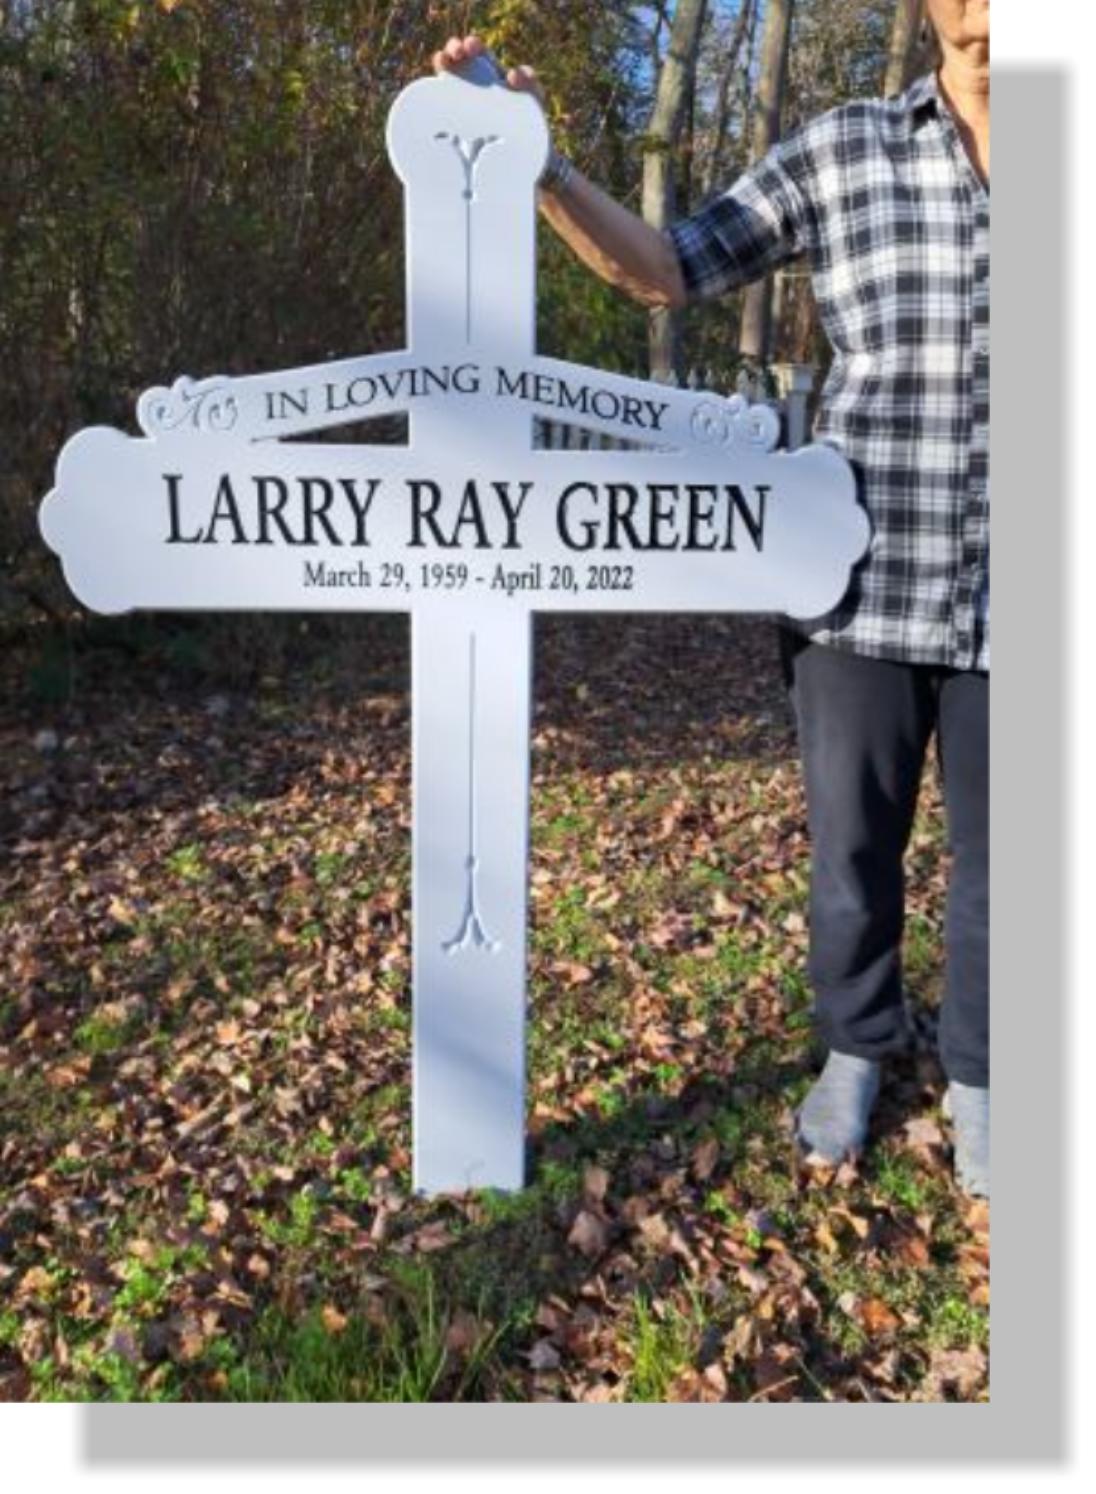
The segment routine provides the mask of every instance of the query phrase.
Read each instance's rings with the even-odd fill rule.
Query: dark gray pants
[[[809,970],[816,997],[816,1026],[830,1049],[876,1059],[904,1048],[908,1035],[902,991],[901,948],[904,914],[904,856],[912,825],[925,755],[934,732],[944,788],[952,866],[947,899],[945,937],[947,973],[939,1027],[940,1058],[948,1078],[973,1086],[988,1085],[988,674],[876,659],[815,644],[781,627],[781,659],[796,714],[806,790],[811,851]]]

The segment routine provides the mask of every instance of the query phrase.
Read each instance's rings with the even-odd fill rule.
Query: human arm
[[[542,189],[538,197],[542,214],[573,252],[602,278],[646,306],[683,307],[689,299],[672,239],[621,205],[575,168],[562,191]]]
[[[808,158],[801,141],[791,136],[742,173],[730,187],[695,212],[661,232],[620,204],[569,163],[561,178],[553,169],[539,192],[540,209],[558,235],[599,276],[647,306],[681,307],[692,299],[718,295],[755,280],[809,249],[815,225],[807,194],[798,183],[805,177]],[[458,67],[487,50],[475,35],[452,39],[433,56],[435,71]],[[508,86],[529,91],[544,105],[544,94],[534,69],[524,65],[506,72]]]
[[[564,189],[541,188],[538,203],[547,221],[579,258],[601,277],[646,305],[680,306],[686,302],[686,292],[674,247],[667,235],[652,227],[572,167]],[[435,71],[456,67],[487,50],[479,37],[471,36],[451,39],[433,58]],[[511,88],[532,92],[543,107],[544,94],[534,70],[528,66],[510,69],[505,78]]]

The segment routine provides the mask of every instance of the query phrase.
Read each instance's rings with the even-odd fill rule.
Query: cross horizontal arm
[[[71,589],[93,609],[414,610],[425,602],[459,611],[471,602],[511,613],[546,610],[775,611],[810,617],[837,603],[869,534],[851,471],[839,453],[822,444],[782,453],[745,446],[730,467],[722,449],[648,452],[491,451],[473,428],[458,427],[447,453],[429,455],[407,448],[171,438],[132,439],[108,428],[90,428],[69,441],[58,464],[57,486],[42,505],[41,526],[48,543],[61,555]]]
[[[456,414],[476,418],[476,404],[487,401],[497,416],[505,405],[519,408],[527,415],[568,423],[653,448],[749,444],[772,448],[779,436],[779,419],[769,407],[703,390],[684,390],[539,355],[520,361],[502,362],[470,354],[464,346],[425,361],[408,349],[241,377],[217,376],[198,381],[186,377],[145,391],[138,403],[138,424],[154,440],[169,435],[221,435],[256,441],[308,434],[368,419],[451,405]]]
[[[137,419],[142,432],[154,439],[169,435],[230,435],[236,439],[267,440],[317,431],[372,417],[404,413],[416,396],[428,395],[435,387],[422,374],[421,363],[409,350],[400,350],[239,377],[217,375],[196,381],[184,375],[169,386],[156,386],[144,392],[137,403]]]

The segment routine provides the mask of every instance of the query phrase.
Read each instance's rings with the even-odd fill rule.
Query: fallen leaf
[[[749,1356],[754,1342],[755,1326],[750,1316],[742,1315],[736,1319],[731,1329],[723,1336],[721,1344],[724,1357],[731,1366],[738,1360]]]
[[[454,1241],[444,1221],[435,1221],[425,1225],[414,1234],[413,1239],[414,1246],[418,1251],[427,1252],[446,1248]]]
[[[836,1255],[840,1248],[838,1242],[826,1220],[822,1218],[814,1230],[814,1238],[829,1255]]]
[[[572,987],[589,982],[593,977],[593,970],[588,966],[576,961],[555,961],[552,968],[555,972],[563,977],[566,984]]]
[[[881,1352],[865,1362],[865,1370],[871,1375],[873,1379],[885,1385],[892,1385],[896,1379],[900,1361],[899,1351],[892,1347]]]
[[[739,1265],[737,1273],[737,1277],[740,1283],[745,1286],[752,1296],[757,1296],[767,1290],[770,1284],[767,1276],[763,1273],[745,1265]]]
[[[605,1168],[595,1165],[586,1167],[583,1178],[583,1191],[586,1197],[596,1202],[600,1202],[604,1198],[610,1183],[610,1175]]]
[[[536,1325],[545,1329],[550,1332],[555,1332],[563,1326],[567,1319],[566,1313],[548,1301],[539,1305],[534,1316],[534,1321]]]
[[[672,1403],[691,1402],[702,1402],[713,1403],[722,1399],[723,1395],[713,1383],[693,1366],[685,1366],[673,1379],[667,1389],[666,1401]]]
[[[597,1215],[587,1210],[580,1210],[573,1223],[567,1237],[567,1243],[576,1248],[589,1259],[595,1258],[604,1252],[608,1244],[608,1228],[604,1220]]]
[[[208,1206],[208,1216],[210,1221],[217,1226],[222,1227],[227,1223],[230,1213],[229,1206],[221,1199],[212,1199]]]
[[[798,1356],[792,1346],[778,1344],[763,1351],[753,1365],[753,1378],[756,1390],[753,1400],[788,1401],[794,1399],[796,1386],[798,1382],[798,1374],[793,1367]]]
[[[852,1160],[845,1160],[837,1169],[833,1176],[833,1185],[840,1189],[847,1189],[853,1186],[859,1179],[858,1164]]]
[[[640,1236],[648,1247],[655,1250],[663,1250],[667,1247],[670,1237],[670,1229],[665,1218],[662,1214],[656,1213],[647,1216],[640,1220],[638,1228]]]
[[[445,1333],[445,1346],[456,1353],[465,1353],[475,1348],[481,1335],[481,1326],[475,1315],[465,1309],[458,1309],[451,1319]]]
[[[558,1349],[547,1339],[538,1340],[528,1354],[528,1358],[531,1368],[536,1371],[550,1371],[558,1368],[560,1364],[560,1355]]]
[[[183,1363],[193,1362],[204,1353],[207,1343],[207,1336],[199,1320],[191,1314],[185,1314],[174,1320],[172,1325],[175,1331],[175,1357]]]
[[[699,1143],[694,1149],[690,1159],[690,1163],[693,1175],[698,1181],[706,1181],[711,1175],[719,1158],[719,1143],[717,1138],[711,1137]]]
[[[24,1274],[19,1283],[16,1294],[18,1298],[46,1299],[51,1295],[54,1289],[54,1281],[51,1275],[44,1267],[35,1266],[28,1269]]]
[[[930,1248],[924,1237],[918,1234],[909,1234],[902,1237],[896,1247],[896,1252],[903,1263],[922,1270],[929,1265],[931,1260]]]
[[[115,1354],[132,1364],[138,1364],[141,1359],[141,1352],[134,1332],[127,1327],[119,1326],[109,1332],[105,1346],[107,1352]]]
[[[968,1228],[977,1235],[983,1235],[988,1237],[990,1228],[990,1212],[988,1199],[972,1199],[966,1208],[965,1221]]]
[[[578,1394],[578,1398],[581,1402],[600,1404],[614,1402],[618,1397],[618,1392],[615,1387],[603,1380],[599,1380],[582,1388]]]
[[[873,1337],[894,1333],[901,1325],[899,1318],[885,1302],[878,1298],[870,1298],[860,1303],[858,1313],[861,1322],[866,1332]]]
[[[348,1324],[348,1318],[331,1304],[325,1304],[321,1310],[321,1321],[326,1332],[332,1336],[344,1332]]]
[[[946,1390],[953,1389],[960,1397],[969,1398],[983,1387],[986,1377],[987,1357],[984,1351],[976,1346],[971,1346],[965,1349],[937,1349],[932,1353],[925,1389],[941,1398]]]
[[[929,1117],[915,1117],[906,1122],[904,1128],[905,1141],[910,1150],[927,1162],[937,1162],[945,1146],[945,1137],[938,1124]]]
[[[218,1299],[237,1307],[248,1308],[252,1307],[252,1298],[230,1277],[223,1277],[218,1284],[215,1294]]]
[[[866,1239],[870,1231],[870,1221],[862,1216],[855,1214],[845,1207],[838,1205],[830,1210],[830,1216],[839,1219],[849,1226],[858,1239],[862,1240]]]

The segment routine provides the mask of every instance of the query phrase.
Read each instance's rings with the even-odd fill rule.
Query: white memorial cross
[[[515,1189],[524,1185],[525,1003],[532,614],[538,611],[761,611],[812,617],[837,603],[870,534],[850,468],[836,449],[822,444],[777,452],[778,416],[766,406],[653,384],[537,355],[535,348],[535,185],[548,153],[547,127],[536,101],[523,93],[446,74],[413,82],[389,113],[388,150],[406,189],[408,348],[254,377],[179,380],[140,397],[138,439],[104,426],[81,430],[63,448],[39,521],[75,595],[92,610],[167,609],[409,610],[413,634],[413,1187],[427,1193],[481,1186]],[[401,411],[410,419],[406,447],[277,439]],[[594,451],[534,450],[533,416],[573,422],[650,448]]]

